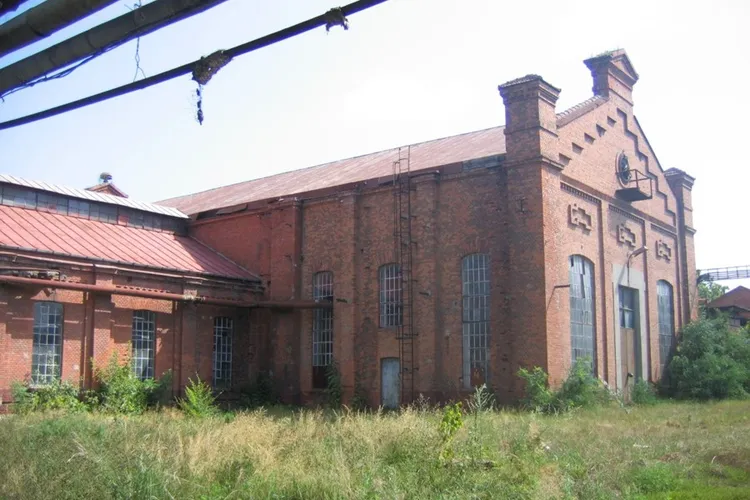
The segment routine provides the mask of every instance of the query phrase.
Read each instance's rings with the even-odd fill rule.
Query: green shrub
[[[527,408],[536,411],[546,413],[553,411],[554,407],[555,394],[549,387],[547,373],[540,367],[534,367],[531,371],[521,367],[517,375],[524,380],[526,385],[525,390],[525,396],[521,403]]]
[[[342,390],[341,377],[338,364],[335,360],[332,360],[330,364],[326,368],[326,377],[327,383],[326,392],[329,406],[332,408],[338,408],[341,406],[342,396]]]
[[[269,374],[264,372],[260,372],[257,377],[255,383],[246,386],[240,389],[240,405],[247,408],[254,408],[264,406],[271,406],[280,402],[275,390],[273,380]]]
[[[139,414],[144,412],[150,404],[154,402],[155,395],[167,390],[167,383],[158,383],[153,379],[140,380],[133,372],[130,361],[130,357],[126,355],[123,364],[119,362],[118,355],[115,351],[105,367],[95,367],[94,374],[100,385],[98,396],[101,411],[119,414]],[[167,382],[171,380],[171,374],[166,377]]]
[[[578,359],[573,365],[566,379],[558,390],[554,391],[549,388],[547,373],[541,367],[536,367],[532,370],[520,369],[517,375],[526,381],[526,396],[523,402],[526,407],[539,412],[548,413],[566,412],[575,408],[597,406],[611,401],[611,395],[601,381],[592,374],[590,359]]]
[[[462,407],[462,403],[459,402],[452,405],[447,405],[444,409],[442,418],[439,424],[438,429],[442,442],[442,446],[439,458],[443,460],[450,460],[454,457],[453,441],[456,434],[464,425]]]
[[[218,409],[216,405],[216,398],[213,393],[212,389],[206,382],[201,381],[200,377],[196,376],[196,380],[189,379],[189,383],[185,389],[185,397],[180,399],[178,403],[179,408],[188,416],[198,418],[208,417],[218,413]]]
[[[648,382],[641,380],[633,384],[631,397],[632,399],[632,403],[636,405],[652,405],[658,402],[657,392],[654,386]]]
[[[664,389],[670,396],[680,399],[697,399],[702,400],[747,397],[750,392],[750,334],[744,329],[735,330],[730,328],[724,318],[708,319],[703,318],[686,326],[679,339],[675,354],[668,366],[668,376],[664,378]]]
[[[12,391],[14,402],[13,411],[22,414],[55,410],[84,411],[88,408],[79,398],[79,388],[67,381],[56,380],[49,384],[35,387],[19,382],[12,383]]]

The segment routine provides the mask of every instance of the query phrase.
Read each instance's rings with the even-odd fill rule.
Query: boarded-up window
[[[62,304],[50,302],[35,302],[34,310],[32,364],[31,381],[32,385],[45,385],[59,379],[61,375],[61,358],[63,315],[63,308]]]
[[[327,367],[332,363],[333,357],[333,308],[321,308],[313,311],[312,351],[313,381],[313,388],[327,388]],[[318,272],[313,277],[313,300],[333,302],[333,272]]]
[[[216,388],[231,388],[232,361],[233,319],[228,317],[214,317],[214,324],[213,366],[213,386]]]
[[[667,281],[661,280],[657,282],[658,320],[659,330],[660,368],[660,373],[663,374],[672,352],[674,340],[674,319],[673,296],[673,288]]]
[[[489,352],[489,314],[490,298],[489,257],[485,254],[471,254],[462,259],[462,285],[463,311],[462,316],[463,330],[462,334],[463,344],[463,377],[465,389],[480,385],[488,380]]]
[[[380,310],[380,327],[386,327],[400,326],[402,322],[402,279],[399,264],[388,264],[382,266],[379,270]]]
[[[135,375],[142,380],[154,378],[155,312],[142,310],[133,312],[132,334],[132,364]]]
[[[593,265],[591,261],[580,255],[574,255],[570,257],[569,268],[570,296],[570,324],[572,360],[574,364],[578,359],[588,358],[592,365],[592,371],[596,368],[596,346],[594,303],[594,288]]]

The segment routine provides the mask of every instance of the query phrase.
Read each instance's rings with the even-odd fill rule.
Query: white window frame
[[[134,374],[141,380],[154,379],[156,322],[156,313],[146,310],[133,311],[131,342],[131,361]]]
[[[218,316],[214,318],[213,368],[213,387],[226,389],[231,388],[232,378],[233,333],[234,320],[230,317]]]
[[[41,386],[50,384],[61,378],[62,364],[62,340],[64,319],[63,304],[55,302],[35,302],[33,308],[33,336],[31,386]]]
[[[399,264],[394,263],[390,263],[384,265],[379,268],[379,292],[380,314],[379,324],[381,328],[396,327],[401,325],[403,320],[402,287],[402,277]]]

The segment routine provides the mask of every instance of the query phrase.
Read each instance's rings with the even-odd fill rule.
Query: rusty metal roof
[[[147,268],[176,271],[183,273],[252,281],[258,281],[258,277],[195,239],[166,232],[160,232],[27,209],[0,205],[0,247],[17,250],[37,252]]]
[[[743,286],[739,286],[735,288],[707,304],[707,307],[712,308],[728,308],[733,307],[745,310],[750,312],[750,289]]]
[[[188,218],[185,214],[174,208],[150,203],[137,201],[127,198],[81,189],[73,188],[41,182],[22,179],[17,177],[5,174],[0,174],[0,182],[58,194],[65,196],[127,207],[138,210],[184,219]]]
[[[393,162],[398,159],[398,147],[387,150],[249,181],[161,201],[159,205],[173,207],[189,215],[250,202],[299,194],[393,175]],[[418,171],[468,160],[506,153],[504,127],[495,127],[482,130],[411,145],[411,171]]]

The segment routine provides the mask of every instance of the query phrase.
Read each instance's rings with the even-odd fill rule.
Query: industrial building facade
[[[663,170],[633,113],[632,89],[639,78],[625,52],[615,51],[584,61],[594,77],[594,97],[566,111],[555,111],[559,90],[533,74],[498,87],[506,108],[506,125],[340,161],[151,204],[139,204],[105,191],[72,191],[4,178],[3,190],[33,192],[36,202],[4,201],[0,207],[0,238],[0,388],[5,398],[11,381],[26,378],[42,384],[57,376],[91,386],[91,362],[104,363],[113,350],[129,350],[138,374],[148,378],[172,369],[176,394],[195,373],[230,395],[265,373],[286,403],[313,404],[325,396],[327,365],[337,363],[346,402],[357,392],[372,405],[397,406],[421,394],[436,401],[461,397],[478,384],[487,383],[504,403],[522,395],[519,367],[542,366],[557,384],[577,358],[589,358],[597,375],[620,390],[636,379],[658,380],[674,344],[675,334],[695,313],[696,296],[691,194],[693,179],[680,169]],[[87,214],[82,217],[80,205],[87,195]],[[60,200],[52,211],[48,197]]]

